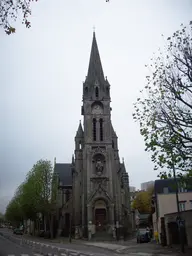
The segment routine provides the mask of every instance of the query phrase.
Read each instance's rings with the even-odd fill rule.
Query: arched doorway
[[[107,215],[107,209],[105,201],[100,199],[101,200],[97,200],[94,205],[94,211],[95,223],[96,231],[104,231],[106,229]]]

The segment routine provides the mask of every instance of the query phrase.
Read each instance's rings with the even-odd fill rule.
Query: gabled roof
[[[54,168],[55,173],[57,173],[59,178],[59,182],[60,181],[62,182],[62,186],[72,186],[72,175],[71,164],[69,163],[56,163],[55,165],[55,170]]]
[[[86,78],[86,82],[91,83],[95,83],[97,81],[102,84],[103,83],[105,82],[103,70],[101,62],[98,48],[96,39],[95,32],[93,34],[93,38],[91,52],[89,64],[87,77]]]

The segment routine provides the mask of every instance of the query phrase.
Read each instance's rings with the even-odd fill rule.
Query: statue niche
[[[93,161],[95,169],[95,173],[99,176],[101,176],[103,174],[105,163],[105,159],[103,155],[101,154],[97,154],[96,156],[95,154]]]

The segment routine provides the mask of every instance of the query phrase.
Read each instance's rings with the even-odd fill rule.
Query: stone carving
[[[102,163],[101,159],[98,159],[96,162],[96,173],[100,176],[102,174],[104,167],[103,163]]]
[[[105,147],[100,148],[102,147],[92,147],[93,151],[93,155],[100,153],[101,154],[105,155]]]

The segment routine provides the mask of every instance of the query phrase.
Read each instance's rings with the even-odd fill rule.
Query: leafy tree
[[[4,213],[3,215],[0,211],[0,224],[4,222]]]
[[[23,191],[23,184],[21,184],[17,189],[15,194],[11,201],[9,203],[6,209],[5,216],[6,220],[13,222],[14,224],[18,224],[19,222],[23,221],[24,217],[24,214],[22,210],[22,206],[21,199]]]
[[[152,203],[151,203],[153,191],[154,191],[153,187],[150,188],[146,191],[141,191],[137,193],[139,194],[137,194],[135,199],[132,204],[132,208],[136,210],[136,209],[141,213],[150,213],[151,211],[151,207]]]
[[[6,216],[7,220],[12,221],[20,221],[24,219],[29,219],[34,221],[38,221],[39,215],[40,214],[45,217],[45,222],[49,221],[49,226],[52,227],[52,219],[54,213],[55,213],[57,197],[58,185],[58,180],[56,175],[54,174],[52,166],[50,161],[44,160],[39,160],[28,173],[26,177],[25,182],[21,184],[17,190],[15,195],[7,207]],[[52,228],[51,228],[51,235],[52,233]]]
[[[154,169],[168,169],[168,172],[160,171],[160,176],[164,178],[172,176],[172,170],[174,166],[178,175],[182,177],[182,174],[191,174],[192,166],[192,95],[192,22],[190,22],[189,26],[185,26],[182,24],[180,29],[174,33],[171,37],[167,38],[167,43],[163,52],[160,49],[157,57],[152,58],[152,64],[147,66],[151,71],[151,75],[147,77],[147,83],[144,90],[141,92],[141,96],[134,105],[135,109],[133,116],[133,118],[140,123],[140,132],[144,139],[146,147],[146,151],[152,152],[152,160],[154,163]]]
[[[20,15],[22,16],[22,23],[28,28],[30,28],[31,24],[28,18],[31,14],[30,6],[32,1],[39,1],[37,0],[1,0],[0,3],[0,26],[3,27],[3,28],[8,35],[15,32],[16,29],[12,26],[12,22],[17,20],[19,14]]]

